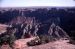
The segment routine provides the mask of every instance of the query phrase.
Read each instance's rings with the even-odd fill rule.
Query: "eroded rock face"
[[[55,38],[60,38],[58,39],[63,38],[70,38],[66,32],[59,26],[54,23],[52,23],[48,31],[49,35]]]

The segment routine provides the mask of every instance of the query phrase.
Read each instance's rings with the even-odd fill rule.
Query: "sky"
[[[73,0],[0,0],[0,7],[25,7],[38,6],[55,6],[62,7],[60,6],[65,7],[67,7],[65,6],[70,7],[74,7],[75,5],[75,1]]]

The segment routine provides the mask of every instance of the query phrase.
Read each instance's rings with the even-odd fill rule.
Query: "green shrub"
[[[34,46],[42,44],[41,43],[41,41],[37,38],[33,40],[32,40],[29,42],[27,42],[28,47],[29,46]]]
[[[53,38],[50,36],[46,34],[42,35],[39,36],[41,42],[43,43],[41,44],[46,43],[53,41]]]

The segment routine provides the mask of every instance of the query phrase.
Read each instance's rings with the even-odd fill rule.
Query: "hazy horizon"
[[[75,1],[73,0],[39,0],[41,1],[35,0],[1,0],[0,3],[0,7],[33,7],[37,6],[38,7],[45,6],[58,7],[75,7]]]

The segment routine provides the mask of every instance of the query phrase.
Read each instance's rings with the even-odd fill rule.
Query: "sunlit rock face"
[[[4,24],[0,24],[0,34],[4,33],[5,31],[6,33],[6,28],[10,26]]]
[[[51,36],[54,38],[60,38],[58,39],[65,38],[69,38],[68,34],[59,26],[54,23],[52,23],[48,31],[48,32],[50,35]]]

